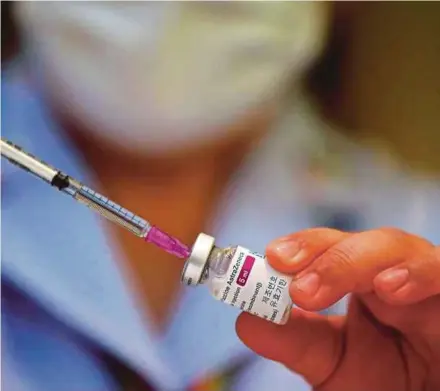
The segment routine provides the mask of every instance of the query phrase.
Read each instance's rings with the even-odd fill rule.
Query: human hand
[[[299,232],[272,242],[267,249],[268,260],[275,269],[295,276],[290,288],[290,294],[293,301],[299,308],[294,308],[287,326],[279,326],[245,313],[241,314],[237,322],[237,332],[242,341],[257,353],[269,359],[277,361],[303,376],[318,391],[440,391],[440,248],[419,237],[391,228],[354,233],[346,233],[331,229],[317,228]],[[324,316],[311,311],[319,311],[333,304],[351,292],[351,298],[346,316]]]

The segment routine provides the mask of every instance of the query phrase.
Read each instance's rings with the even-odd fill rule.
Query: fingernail
[[[293,264],[298,263],[305,258],[305,251],[301,249],[301,247],[299,243],[295,241],[291,241],[286,240],[278,243],[274,249],[278,256],[287,264]]]
[[[312,296],[318,291],[320,284],[320,278],[318,274],[314,273],[309,273],[297,279],[292,282],[294,289],[308,296]]]
[[[378,279],[380,280],[381,288],[387,291],[392,292],[397,290],[401,287],[407,282],[409,277],[409,273],[408,269],[390,269],[384,271],[378,275]]]

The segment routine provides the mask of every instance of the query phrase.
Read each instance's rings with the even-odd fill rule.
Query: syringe
[[[1,155],[7,159],[13,164],[41,179],[77,200],[107,219],[112,222],[128,230],[137,236],[142,238],[146,241],[155,244],[169,253],[181,258],[188,258],[190,251],[189,247],[179,241],[130,211],[64,173],[32,155],[6,139],[1,138]]]
[[[264,256],[239,246],[221,248],[216,246],[214,237],[201,233],[197,238],[191,249],[176,239],[160,230],[143,219],[64,173],[23,150],[9,141],[2,138],[1,143],[1,155],[17,166],[29,172],[89,207],[101,215],[147,241],[155,244],[169,253],[186,260],[182,273],[181,279],[184,284],[194,286],[207,283],[211,293],[216,299],[275,323],[282,324],[287,323],[292,305],[287,288],[293,277],[277,272],[268,265]],[[269,290],[274,292],[271,300],[266,294]]]

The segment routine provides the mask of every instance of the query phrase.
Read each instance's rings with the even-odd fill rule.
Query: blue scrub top
[[[2,160],[2,344],[3,386],[5,391],[117,391],[119,386],[97,351],[113,357],[158,390],[185,390],[205,376],[230,371],[231,367],[239,367],[226,389],[236,390],[266,391],[274,387],[278,390],[300,391],[310,389],[303,380],[280,365],[258,357],[248,350],[237,338],[234,326],[238,311],[213,299],[204,287],[186,288],[169,327],[161,337],[154,334],[149,317],[138,311],[133,294],[122,277],[116,260],[118,254],[104,233],[101,219],[86,208]],[[346,213],[360,208],[351,204],[353,183],[341,185],[338,189],[346,187],[346,197],[330,189],[315,205],[308,204],[300,184],[303,155],[313,140],[325,137],[321,123],[296,115],[283,120],[277,131],[251,156],[238,173],[219,208],[218,218],[209,232],[215,235],[219,245],[239,244],[261,253],[270,239],[311,226],[327,224],[349,229],[356,227],[356,215]],[[368,218],[359,229],[393,225],[421,235],[440,244],[440,193],[438,182],[417,180],[370,163],[370,155],[348,144],[345,148],[355,155],[360,168],[356,184],[357,194],[367,195],[361,211]],[[93,186],[94,179],[75,149],[58,129],[37,89],[18,67],[13,67],[2,77],[2,135],[23,148],[85,183]],[[319,209],[325,210],[320,219],[314,215]]]

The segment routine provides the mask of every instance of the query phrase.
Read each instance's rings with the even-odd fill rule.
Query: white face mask
[[[150,152],[172,151],[223,137],[228,126],[249,112],[280,96],[284,87],[291,81],[297,80],[320,51],[326,25],[327,7],[319,2],[205,2],[18,2],[18,15],[37,68],[45,86],[54,101],[62,104],[92,131],[125,147]]]

